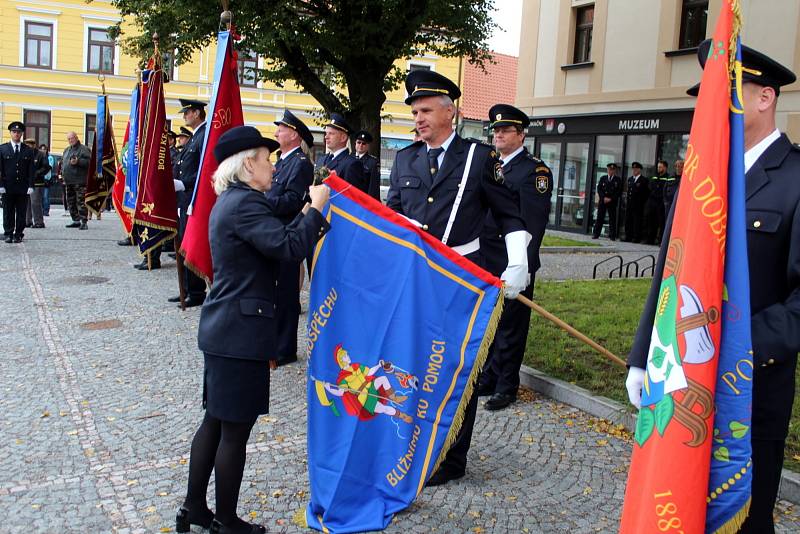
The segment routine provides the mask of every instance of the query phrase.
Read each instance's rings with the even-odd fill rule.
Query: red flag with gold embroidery
[[[212,179],[218,165],[213,155],[213,150],[220,136],[230,129],[243,124],[243,115],[238,80],[237,57],[233,47],[231,30],[218,33],[217,57],[213,90],[210,106],[210,127],[206,129],[197,181],[192,201],[190,205],[186,230],[181,245],[181,252],[187,267],[210,283],[213,278],[213,268],[208,233],[209,217],[216,200]]]
[[[128,153],[128,144],[130,140],[130,121],[126,127],[120,158],[119,156],[117,160],[116,176],[112,191],[112,200],[114,208],[119,216],[125,230],[125,234],[131,234],[132,222],[131,215],[123,206],[126,177],[126,169],[125,160]]]
[[[139,249],[140,254],[145,254],[176,235],[178,226],[176,200],[168,141],[164,97],[163,72],[159,53],[157,52],[149,62],[149,69],[142,73],[143,95],[139,141],[139,173],[137,202],[133,218],[132,236]]]

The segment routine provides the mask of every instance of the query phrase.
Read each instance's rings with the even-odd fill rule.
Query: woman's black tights
[[[216,498],[216,509],[215,518],[224,525],[233,526],[239,522],[236,512],[239,493],[246,457],[246,445],[255,420],[246,423],[222,421],[211,416],[206,412],[204,419],[194,437],[191,447],[187,496],[184,505],[189,511],[206,509],[206,494],[211,472],[215,470]]]

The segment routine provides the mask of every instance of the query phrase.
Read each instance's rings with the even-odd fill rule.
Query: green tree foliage
[[[481,65],[490,58],[483,44],[495,26],[490,17],[494,0],[230,0],[235,30],[244,37],[237,48],[250,50],[265,59],[263,68],[256,73],[259,78],[281,85],[288,80],[293,80],[320,103],[327,113],[338,112],[343,113],[354,128],[364,128],[379,137],[381,111],[386,92],[398,88],[405,76],[405,70],[394,65],[396,59],[413,57],[429,51],[447,57],[464,57]],[[162,50],[177,50],[177,62],[188,61],[193,51],[211,43],[220,27],[221,3],[206,0],[111,0],[126,21],[132,22],[136,28],[135,34],[122,35],[120,23],[111,28],[112,35],[119,37],[125,50],[138,57],[146,58],[153,51],[152,34],[158,32]]]

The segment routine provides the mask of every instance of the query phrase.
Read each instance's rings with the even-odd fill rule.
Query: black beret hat
[[[179,111],[179,113],[184,113],[192,109],[203,110],[207,104],[201,101],[189,99],[178,99],[182,107]]]
[[[350,135],[352,131],[352,129],[341,114],[337,113],[331,113],[330,118],[330,122],[324,125],[328,128],[328,126],[336,128]]]
[[[373,139],[372,135],[368,132],[364,130],[361,130],[355,134],[355,139],[358,140],[368,143],[372,143]]]
[[[461,92],[457,85],[444,76],[433,71],[420,69],[412,71],[407,75],[405,85],[408,96],[405,100],[406,105],[410,105],[413,100],[419,97],[436,96],[449,96],[453,101],[461,96]]]
[[[259,131],[254,127],[250,126],[238,126],[227,131],[221,136],[213,150],[214,156],[218,163],[220,163],[229,157],[243,151],[255,148],[264,147],[268,149],[271,153],[276,151],[279,147],[279,143],[273,139],[263,137]]]
[[[288,110],[284,110],[284,114],[282,118],[275,122],[276,125],[284,125],[297,131],[303,141],[305,141],[308,146],[312,148],[314,139],[310,131],[304,123]]]
[[[634,161],[631,165],[632,168],[637,168],[641,169],[643,168],[641,163]]]
[[[525,128],[531,123],[527,115],[519,109],[507,104],[496,104],[490,108],[489,113],[490,128],[505,126],[518,126]]]
[[[8,125],[8,129],[9,131],[13,131],[17,130],[20,131],[24,131],[25,127],[23,123],[19,121],[13,121]]]
[[[766,87],[773,87],[778,93],[781,86],[787,85],[796,82],[796,75],[790,70],[771,58],[760,52],[742,44],[742,78],[744,82],[751,82]],[[711,38],[700,43],[698,50],[698,59],[702,68],[712,53]]]
[[[193,135],[192,131],[187,128],[183,126],[181,126],[179,130],[178,136],[180,137],[181,136],[192,137]]]

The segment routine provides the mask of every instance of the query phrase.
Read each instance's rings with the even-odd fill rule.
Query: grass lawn
[[[537,280],[535,288],[536,302],[611,351],[624,360],[628,354],[650,284],[650,279],[571,281],[560,282]],[[533,313],[524,363],[552,376],[583,387],[593,392],[619,401],[629,406],[624,384],[627,371],[573,338],[545,319]],[[800,403],[795,403],[787,443],[785,467],[800,472]]]
[[[542,246],[575,247],[596,247],[601,245],[585,241],[576,240],[550,235],[545,235],[543,239]]]

